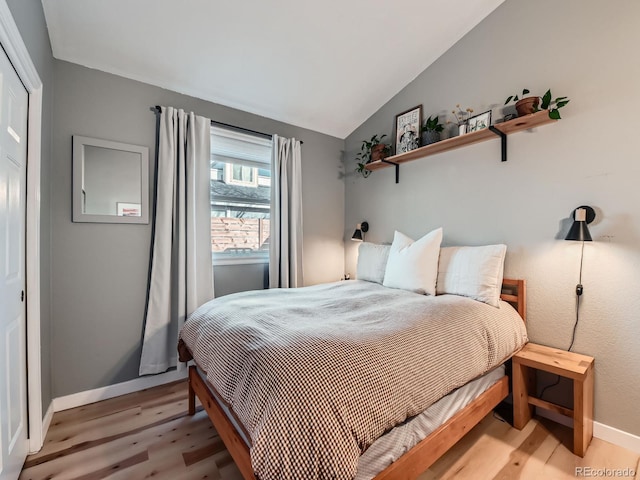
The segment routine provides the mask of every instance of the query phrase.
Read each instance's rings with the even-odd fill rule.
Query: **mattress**
[[[354,480],[370,480],[403,455],[492,386],[504,376],[505,369],[502,365],[457,389],[439,400],[424,411],[392,429],[376,440],[358,459],[357,473]],[[246,433],[227,405],[223,402],[212,392],[213,397],[231,422],[247,446],[251,445]],[[206,384],[206,374],[198,367],[197,372]]]

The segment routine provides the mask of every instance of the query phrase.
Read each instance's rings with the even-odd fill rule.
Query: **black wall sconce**
[[[365,240],[365,233],[369,230],[369,226],[368,222],[364,221],[363,222],[358,224],[354,233],[351,237],[352,241],[357,241],[361,242]]]
[[[573,327],[571,341],[567,351],[571,351],[575,341],[577,328],[579,323],[580,299],[584,289],[581,281],[584,252],[584,242],[592,240],[588,225],[593,222],[596,216],[594,209],[589,206],[580,206],[574,210],[571,215],[574,220],[564,240],[577,241],[582,241],[581,250],[579,276],[579,280],[575,290],[576,296],[575,315],[575,319]],[[560,383],[560,375],[555,381],[545,386],[539,396],[541,400],[547,390],[554,387]]]
[[[565,239],[565,240],[580,241],[593,241],[588,228],[588,224],[592,223],[596,216],[593,208],[589,206],[582,206],[575,209],[572,214],[574,221]]]
[[[572,211],[573,222],[567,235],[564,240],[577,241],[582,241],[581,250],[579,276],[579,280],[576,286],[576,318],[573,330],[571,344],[568,349],[570,351],[574,343],[576,330],[579,320],[580,297],[583,293],[582,276],[582,272],[584,253],[584,242],[588,241],[591,242],[592,238],[589,230],[588,225],[593,222],[596,216],[594,209],[589,206],[581,206]]]
[[[588,224],[592,223],[596,216],[593,208],[589,206],[580,206],[571,213],[574,220],[565,240],[578,241],[583,242],[581,250],[580,265],[579,281],[576,287],[576,294],[578,297],[582,295],[583,291],[583,287],[581,281],[584,250],[584,241],[592,241],[592,237],[588,228]]]

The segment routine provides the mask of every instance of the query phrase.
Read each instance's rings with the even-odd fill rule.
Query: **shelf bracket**
[[[507,159],[507,135],[503,132],[496,128],[496,127],[492,125],[490,126],[489,127],[490,131],[499,136],[501,140],[501,161],[506,163]]]
[[[395,167],[395,183],[398,184],[399,182],[399,164],[395,162],[388,161],[384,159],[380,160],[384,163],[392,165],[396,166]]]

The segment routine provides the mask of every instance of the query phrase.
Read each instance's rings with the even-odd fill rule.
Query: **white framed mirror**
[[[113,223],[126,223],[149,224],[149,153],[147,147],[74,135],[73,140],[73,222]]]

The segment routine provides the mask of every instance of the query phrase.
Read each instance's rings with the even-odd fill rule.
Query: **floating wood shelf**
[[[485,129],[436,142],[405,153],[400,154],[367,164],[366,168],[371,171],[394,166],[396,167],[396,183],[398,183],[398,169],[400,164],[481,142],[501,137],[502,145],[502,161],[506,161],[506,136],[521,131],[556,122],[556,120],[549,118],[547,109],[535,113],[497,124]]]

